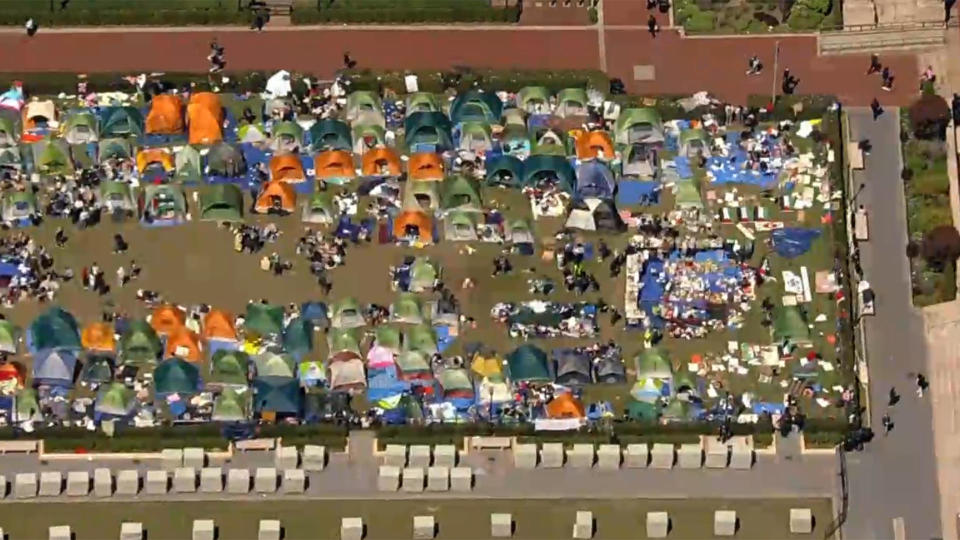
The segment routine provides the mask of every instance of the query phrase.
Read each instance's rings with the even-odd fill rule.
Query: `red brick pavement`
[[[32,39],[18,33],[0,32],[0,72],[205,71],[209,42],[215,35],[225,47],[229,70],[269,70],[283,68],[328,76],[341,66],[343,52],[348,50],[361,67],[418,70],[443,69],[458,65],[495,68],[543,69],[596,69],[600,67],[598,30],[591,28],[510,29],[338,29],[252,32],[247,30],[74,33],[41,32]],[[747,95],[767,93],[772,87],[774,38],[682,39],[674,32],[662,32],[655,40],[644,30],[607,29],[605,45],[608,73],[625,81],[632,93],[688,93],[705,90],[732,102],[742,102]],[[814,37],[781,38],[781,67],[789,67],[800,80],[799,93],[835,93],[847,104],[866,105],[875,95],[887,104],[906,104],[913,97],[918,73],[912,54],[886,57],[899,81],[895,93],[881,92],[878,79],[863,76],[868,62],[866,55],[817,57]],[[759,54],[768,69],[762,77],[745,77],[746,62],[751,54]],[[654,64],[657,79],[647,82],[633,81],[633,65]]]

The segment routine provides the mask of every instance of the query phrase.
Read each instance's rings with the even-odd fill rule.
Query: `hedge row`
[[[517,23],[521,12],[518,7],[498,8],[487,6],[427,7],[423,8],[409,7],[388,7],[374,8],[373,7],[337,7],[319,10],[294,10],[291,19],[294,24],[314,24],[337,23],[368,24],[412,23],[461,23],[476,22],[499,23]]]
[[[22,10],[0,9],[0,25],[22,26],[28,19],[33,18],[41,27],[68,26],[137,25],[146,26],[168,26],[245,25],[252,21],[251,12],[232,9],[187,8],[183,9],[148,9],[144,8],[104,9],[91,8],[89,9],[70,9],[63,11],[50,12],[46,10]]]
[[[409,74],[417,75],[419,90],[427,92],[441,93],[447,89],[447,83],[456,77],[457,81],[453,88],[462,91],[477,87],[487,90],[513,92],[527,86],[542,86],[554,93],[566,88],[593,88],[605,92],[609,86],[609,77],[599,70],[501,70],[473,69],[460,69],[456,72],[418,71],[414,72],[361,70],[349,73],[353,89],[358,90],[384,90],[389,89],[401,94],[405,93],[404,77]]]

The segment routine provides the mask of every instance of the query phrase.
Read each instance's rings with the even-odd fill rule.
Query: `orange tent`
[[[185,328],[180,328],[171,335],[167,337],[165,352],[165,357],[179,357],[191,362],[198,362],[202,360],[202,353],[198,334],[190,331]]]
[[[8,363],[6,364],[0,365],[0,382],[16,379],[21,387],[24,383],[26,379],[14,363]]]
[[[191,96],[187,109],[187,123],[189,127],[189,144],[212,144],[222,140],[222,132],[223,112],[219,97],[215,94],[208,92],[201,92]]]
[[[371,149],[363,155],[361,167],[363,176],[399,176],[402,171],[401,162],[399,156],[392,149],[383,147]]]
[[[109,323],[101,322],[97,322],[89,325],[84,328],[81,335],[81,342],[83,347],[88,350],[95,351],[113,352],[115,349],[115,338],[114,329]]]
[[[186,318],[184,312],[178,308],[169,304],[165,304],[154,309],[151,316],[150,324],[158,334],[165,335],[169,335],[184,327]]]
[[[179,97],[171,94],[162,94],[153,97],[151,101],[151,107],[145,122],[146,133],[151,134],[178,134],[182,132],[184,128],[183,111],[183,104]]]
[[[582,403],[576,399],[569,393],[564,393],[557,396],[546,405],[546,409],[548,417],[553,418],[581,418],[585,417],[585,410]]]
[[[288,213],[293,212],[296,206],[296,194],[291,184],[278,180],[273,180],[263,184],[255,202],[254,211],[258,213],[267,213],[274,209],[278,209]]]
[[[434,181],[441,181],[444,177],[444,167],[441,158],[438,154],[426,152],[411,154],[408,164],[408,177],[413,180]]]
[[[401,238],[407,236],[407,231],[409,227],[415,228],[417,237],[420,242],[427,243],[432,243],[432,238],[433,226],[431,218],[425,213],[417,210],[409,210],[401,212],[394,220],[393,225],[394,238]]]
[[[300,183],[306,181],[306,176],[301,162],[298,156],[293,154],[274,155],[270,161],[269,167],[272,180],[276,180],[293,183]]]
[[[157,163],[162,165],[165,171],[169,172],[174,169],[174,161],[172,155],[165,148],[154,148],[150,149],[144,149],[137,154],[137,164],[139,172],[143,173],[150,164]]]
[[[351,154],[341,150],[332,150],[321,153],[315,157],[314,164],[315,174],[318,179],[349,178],[354,178],[356,174],[355,168]]]
[[[580,135],[576,140],[576,150],[578,159],[585,160],[599,158],[601,151],[604,160],[611,160],[614,156],[614,152],[613,143],[610,137],[606,132],[600,131],[592,131]]]
[[[232,341],[237,341],[237,334],[232,316],[224,311],[216,309],[211,309],[205,316],[203,322],[203,330],[202,337],[207,340],[211,339]]]

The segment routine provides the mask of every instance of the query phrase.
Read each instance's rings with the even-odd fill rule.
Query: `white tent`
[[[266,84],[266,93],[273,97],[287,97],[292,91],[289,72],[285,70],[280,70],[270,77]]]

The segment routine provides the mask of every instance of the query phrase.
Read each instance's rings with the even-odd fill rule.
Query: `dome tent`
[[[132,415],[136,409],[137,404],[136,399],[135,392],[120,382],[112,382],[101,388],[97,394],[94,407],[95,414],[101,417],[127,417]]]
[[[32,190],[30,191],[9,191],[0,196],[0,218],[5,223],[18,222],[22,220],[30,220],[39,214],[37,206],[37,200]]]
[[[99,135],[97,118],[93,113],[86,110],[71,112],[67,117],[61,129],[62,137],[70,144],[85,144],[99,141]]]
[[[212,185],[205,185],[200,191],[199,199],[200,205],[200,221],[237,222],[243,221],[243,194],[240,188],[233,184],[216,184]]]
[[[523,162],[519,159],[513,156],[504,154],[491,159],[485,163],[486,172],[485,177],[488,185],[498,185],[510,187],[520,187],[522,181],[523,167]]]
[[[350,151],[352,145],[351,132],[348,125],[338,120],[328,118],[319,121],[309,128],[308,133],[311,150],[315,152],[321,152],[332,150]]]
[[[142,115],[139,110],[133,107],[125,106],[113,106],[100,109],[100,126],[99,131],[101,136],[105,138],[118,137],[139,137],[143,135],[144,129],[144,120]]]
[[[304,202],[301,220],[307,223],[330,224],[335,222],[338,215],[334,207],[331,194],[327,191],[315,191],[308,202]]]
[[[627,229],[612,200],[606,199],[588,198],[575,202],[572,207],[565,226],[567,228],[591,231],[607,231],[622,232]]]
[[[201,180],[203,175],[202,160],[199,152],[194,146],[186,145],[177,152],[175,156],[175,168],[174,179],[183,182],[197,182]]]
[[[450,113],[450,119],[453,124],[458,124],[470,121],[492,123],[499,122],[503,109],[503,103],[496,94],[475,89],[465,92],[459,93],[451,104]]]
[[[246,174],[247,170],[247,165],[242,151],[238,146],[224,142],[220,142],[211,148],[206,157],[207,162],[206,169],[209,175],[233,178],[237,178]]]
[[[658,112],[651,108],[634,108],[621,111],[614,125],[614,136],[617,144],[627,145],[635,143],[661,143],[665,140],[662,120]]]
[[[163,350],[159,337],[151,325],[142,319],[136,319],[130,322],[125,332],[121,337],[119,344],[120,359],[125,363],[134,364],[155,363]]]
[[[159,397],[174,394],[192,395],[200,390],[200,374],[197,366],[180,358],[169,358],[159,363],[154,371],[155,394]]]
[[[560,91],[557,95],[557,105],[555,113],[558,117],[565,118],[580,116],[586,116],[588,113],[587,104],[588,106],[588,96],[586,91],[581,88],[568,88]]]
[[[558,188],[565,192],[570,193],[574,191],[576,176],[574,169],[564,157],[556,156],[539,155],[528,158],[524,163],[523,182],[523,187],[534,187],[544,182],[554,182]]]
[[[408,115],[404,122],[405,140],[408,150],[413,152],[425,150],[433,152],[442,152],[452,148],[451,127],[450,120],[441,112],[416,112]]]
[[[530,114],[546,114],[549,110],[550,91],[546,88],[541,86],[528,86],[519,90],[516,97],[518,108]]]

